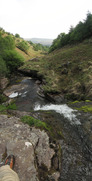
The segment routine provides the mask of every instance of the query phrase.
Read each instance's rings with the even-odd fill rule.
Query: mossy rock
[[[83,106],[79,108],[75,108],[80,111],[88,112],[92,113],[92,105],[85,105],[87,106]]]

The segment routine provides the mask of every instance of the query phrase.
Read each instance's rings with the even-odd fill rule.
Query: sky
[[[92,14],[92,0],[0,0],[0,27],[1,27],[6,31],[11,33],[15,35],[17,33],[23,38],[46,38],[55,39],[59,34],[65,32],[67,34],[69,30],[71,25],[75,27],[78,23],[80,21],[84,21],[86,18],[87,13],[89,10]]]

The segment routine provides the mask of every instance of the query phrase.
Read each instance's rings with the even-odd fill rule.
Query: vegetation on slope
[[[26,61],[33,58],[41,56],[44,54],[45,50],[38,48],[36,51],[34,48],[35,44],[31,43],[33,42],[22,40],[24,39],[20,38],[20,35],[16,34],[15,37],[16,50],[21,54],[23,55]]]
[[[15,47],[15,42],[13,37],[11,36],[13,35],[5,35],[5,34],[2,30],[0,33],[0,75],[1,77],[8,74],[9,73],[16,70],[17,68],[23,64],[24,60],[24,59],[21,55],[16,52]]]
[[[37,56],[42,56],[43,49],[42,51],[42,49],[38,50],[34,50],[34,44],[30,45],[30,43],[22,39],[19,34],[15,34],[15,36],[11,34],[4,31],[3,28],[0,28],[0,76],[3,77],[1,76],[6,76],[15,71],[20,67],[18,66],[21,66],[24,62],[25,61],[29,59],[31,59]],[[44,50],[45,52],[45,49]]]
[[[55,51],[51,53],[46,56],[41,58],[37,61],[36,62],[34,61],[26,62],[26,64],[21,68],[25,69],[36,70],[38,71],[38,74],[42,74],[43,75],[45,80],[45,84],[43,86],[45,93],[50,92],[54,93],[53,94],[57,92],[62,93],[68,99],[75,99],[73,100],[80,99],[90,99],[92,96],[92,44],[88,42],[90,41],[89,40],[85,40],[83,43],[79,43],[79,44],[62,48]]]
[[[72,26],[71,26],[68,34],[62,33],[59,35],[58,36],[53,42],[52,46],[50,48],[49,52],[51,52],[56,49],[59,48],[60,48],[66,45],[70,45],[82,42],[82,41],[91,37],[92,35],[92,14],[89,12],[88,12],[86,20],[83,21],[85,22],[81,22],[81,21],[77,24],[75,28]]]
[[[49,50],[49,46],[44,46],[46,45],[43,46],[42,44],[38,43],[32,43],[32,41],[27,41],[31,44],[29,45],[32,45],[35,51],[36,51],[40,50],[44,52],[48,52]]]
[[[54,40],[49,52],[51,52],[46,56],[41,58],[37,61],[28,62],[22,67],[24,68],[38,71],[38,74],[42,74],[43,75],[45,80],[44,83],[43,88],[45,93],[49,92],[53,94],[57,92],[63,94],[65,98],[70,99],[76,100],[77,99],[79,100],[92,99],[92,14],[88,12],[86,20],[83,22],[79,22],[79,23],[75,28],[71,27],[69,32],[68,34],[62,33],[58,36],[58,38]]]
[[[24,65],[21,67],[22,69],[35,70],[39,73],[37,74],[43,75],[44,79],[43,89],[45,93],[49,92],[53,94],[58,93],[63,94],[65,98],[70,99],[76,100],[77,99],[79,100],[92,99],[92,14],[88,12],[86,20],[82,23],[81,21],[74,29],[72,26],[68,34],[60,34],[56,40],[54,40],[52,45],[50,49],[51,54],[50,52],[48,55],[35,60],[30,61],[26,61]],[[15,49],[24,56],[26,60],[37,56],[37,55],[41,55],[41,50],[37,51],[34,51],[34,48],[31,42],[29,43],[20,38],[18,34],[15,35],[15,37],[11,35],[7,35],[7,37],[1,30],[0,39],[1,44],[0,48],[1,70],[2,75],[5,72],[7,75],[7,71],[11,71],[8,69],[14,69],[14,70],[20,66],[21,62],[23,62],[19,56],[20,55],[15,53]],[[16,63],[17,59],[19,61]],[[22,45],[22,49],[21,47],[20,45]],[[18,58],[15,57],[18,56]],[[3,68],[4,71],[2,71]]]

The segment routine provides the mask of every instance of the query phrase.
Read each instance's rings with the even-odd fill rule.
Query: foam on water
[[[18,92],[14,93],[13,93],[8,97],[13,98],[18,96]]]
[[[66,104],[61,105],[49,104],[51,105],[39,106],[41,105],[36,105],[34,109],[35,111],[42,110],[48,111],[49,110],[53,110],[57,112],[58,113],[63,114],[63,116],[69,120],[71,124],[81,125],[80,121],[76,118],[76,114],[73,113],[78,111],[76,110],[74,110],[66,105]]]
[[[22,96],[22,97],[26,97],[26,95],[28,91],[23,92],[25,93],[21,93],[15,92],[17,93],[12,93],[9,97],[9,98],[13,98],[19,96],[23,95]]]

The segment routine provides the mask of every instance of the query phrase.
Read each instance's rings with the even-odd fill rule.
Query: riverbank
[[[4,91],[16,105],[16,110],[8,109],[4,113],[8,115],[0,115],[1,133],[1,137],[4,141],[3,145],[1,145],[2,149],[0,155],[0,159],[2,156],[2,152],[4,153],[5,147],[8,149],[7,153],[10,154],[10,148],[12,153],[13,151],[16,157],[16,162],[15,169],[18,173],[21,180],[25,179],[24,173],[27,171],[28,181],[33,174],[32,181],[38,180],[41,181],[46,180],[50,181],[54,179],[55,181],[60,180],[76,180],[84,180],[88,181],[91,177],[92,159],[92,127],[91,129],[92,121],[92,113],[87,111],[79,110],[75,110],[83,106],[92,106],[92,101],[78,102],[78,101],[67,104],[57,104],[44,99],[46,97],[39,96],[38,92],[40,85],[36,80],[29,77],[23,77],[19,76],[20,78],[15,77],[10,86]],[[26,152],[29,156],[28,164],[26,164]],[[22,171],[24,175],[19,175]],[[16,145],[16,154],[14,151]],[[35,123],[38,121],[39,125]],[[23,163],[26,167],[24,169]],[[20,122],[23,120],[25,123]],[[27,122],[30,126],[26,125]],[[17,169],[17,167],[20,171],[20,173]],[[13,145],[16,141],[15,146]],[[2,144],[2,139],[0,143]],[[37,127],[40,126],[40,129]],[[40,160],[43,158],[43,161]],[[32,155],[30,154],[32,151]]]

